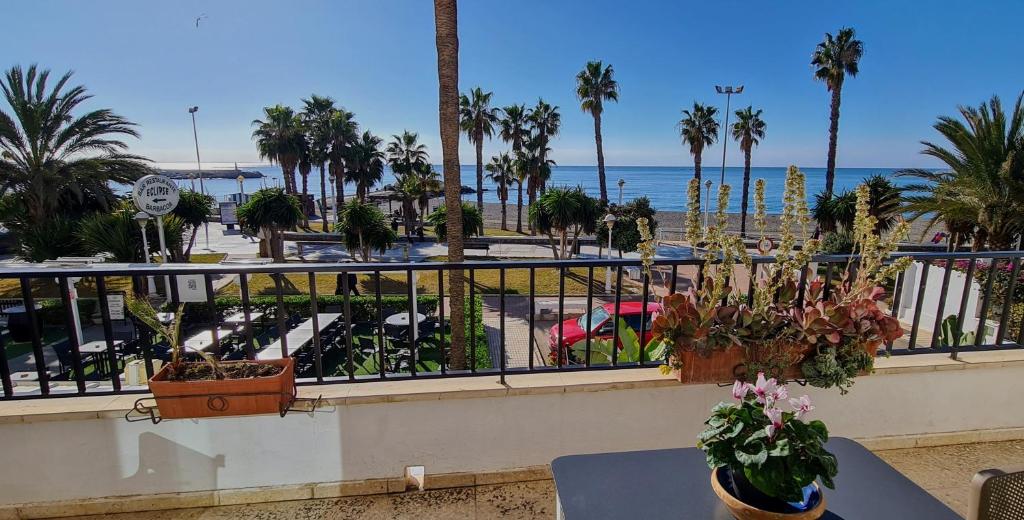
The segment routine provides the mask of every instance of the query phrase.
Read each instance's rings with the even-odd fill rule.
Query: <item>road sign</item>
[[[175,182],[169,178],[161,175],[148,175],[136,181],[133,187],[132,196],[137,208],[153,216],[162,216],[171,212],[177,205],[179,201],[179,189]]]

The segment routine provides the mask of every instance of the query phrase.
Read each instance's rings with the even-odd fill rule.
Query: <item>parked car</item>
[[[611,339],[614,332],[614,325],[615,303],[607,303],[592,309],[589,313],[585,313],[578,317],[569,319],[562,322],[562,338],[563,362],[574,362],[571,346],[587,337],[586,326],[589,316],[590,322],[590,335],[592,339]],[[619,317],[639,335],[641,327],[642,311],[643,307],[641,302],[620,302]],[[646,306],[643,345],[652,339],[651,327],[653,319],[661,311],[661,304],[649,301]],[[549,331],[550,358],[553,364],[557,364],[559,325],[555,324]]]

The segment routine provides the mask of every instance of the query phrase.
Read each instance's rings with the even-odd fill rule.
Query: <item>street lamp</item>
[[[149,251],[146,230],[147,225],[151,215],[141,211],[134,215],[134,219],[138,224],[140,226],[143,244],[143,250],[144,262],[149,265],[150,262]],[[151,294],[156,291],[154,278],[151,276],[147,276],[147,281],[148,289],[147,294]]]
[[[624,178],[623,180],[621,177],[618,181],[619,193],[618,203],[620,207],[621,206],[623,202],[623,189],[625,182]]]
[[[199,106],[194,106],[188,109],[192,119],[197,162],[197,167],[200,184],[200,192],[206,195],[203,175],[201,165],[196,126],[195,113],[199,110]],[[209,251],[210,250],[209,239],[209,223],[205,221],[204,225],[205,245],[205,249]]]
[[[734,88],[733,86],[716,86],[716,90],[718,94],[727,94],[727,105],[725,115],[725,125],[723,130],[727,138],[729,131],[728,125],[731,95],[742,93],[744,88],[742,85]],[[723,147],[723,155],[720,182],[719,186],[721,187],[724,183],[725,166],[726,156],[726,151],[728,140],[726,137],[722,139]]]
[[[335,185],[336,177],[333,172],[329,174],[329,182],[331,190],[332,208],[332,212],[333,222],[338,223],[338,202],[335,191]]]
[[[244,203],[245,194],[244,189],[244,179],[245,179],[243,175],[239,175],[236,179],[237,180],[240,194],[239,201],[238,203],[240,204]]]
[[[606,225],[608,229],[608,258],[611,259],[612,241],[612,230],[616,221],[615,215],[608,213],[602,220]],[[605,292],[610,295],[611,292],[611,264],[606,269]]]

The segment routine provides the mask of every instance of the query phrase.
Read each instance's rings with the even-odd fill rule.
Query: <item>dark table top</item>
[[[732,518],[711,489],[710,474],[703,452],[696,448],[563,456],[553,460],[551,467],[558,496],[565,520],[628,519],[728,519]],[[836,490],[824,489],[828,510],[822,518],[827,520],[852,519],[882,520],[897,519],[962,520],[960,516],[858,443],[847,438],[832,438],[826,446],[838,458],[839,472],[835,480]]]

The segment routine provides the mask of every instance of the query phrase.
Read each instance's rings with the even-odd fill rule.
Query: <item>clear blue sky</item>
[[[828,95],[823,85],[813,81],[808,58],[824,32],[852,25],[867,47],[859,76],[847,82],[844,92],[838,159],[839,167],[934,166],[918,154],[921,139],[935,139],[931,126],[938,114],[952,114],[957,104],[976,104],[997,93],[1008,103],[1024,88],[1020,20],[1024,19],[1024,2],[973,2],[933,0],[926,3],[882,1],[682,2],[463,0],[460,4],[460,86],[464,90],[477,85],[495,92],[496,103],[535,102],[539,95],[562,108],[564,132],[553,144],[555,160],[564,165],[595,164],[592,119],[580,111],[574,96],[574,75],[588,59],[601,59],[614,65],[621,88],[621,102],[607,107],[604,119],[605,154],[610,165],[690,165],[693,161],[679,143],[676,127],[680,111],[697,100],[725,104],[712,87],[717,83],[745,84],[747,90],[732,103],[763,108],[769,135],[754,157],[755,165],[823,166],[826,155]],[[172,2],[38,0],[3,4],[4,31],[0,33],[0,66],[36,63],[56,71],[73,70],[95,96],[91,106],[111,108],[141,125],[142,139],[132,143],[132,150],[159,162],[190,161],[194,156],[188,106],[199,105],[200,141],[205,161],[257,161],[249,124],[266,104],[292,104],[311,93],[328,95],[356,114],[361,126],[385,137],[405,129],[418,131],[439,163],[436,68],[432,4],[429,0]],[[463,163],[473,162],[472,148],[464,139],[460,148]],[[734,143],[730,144],[730,164],[742,164]],[[485,147],[487,156],[505,147],[496,140]],[[722,150],[717,144],[706,154],[717,158]],[[194,18],[206,13],[198,29]]]

